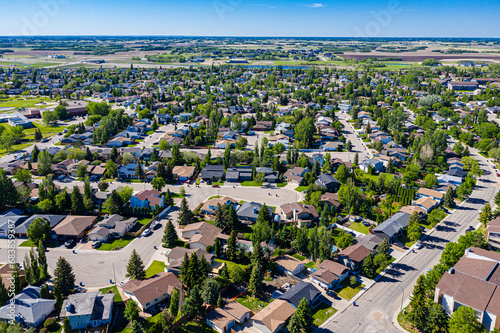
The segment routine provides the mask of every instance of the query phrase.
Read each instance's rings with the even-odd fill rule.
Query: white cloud
[[[312,8],[323,8],[328,6],[328,5],[321,3],[314,3],[307,5],[307,7]]]

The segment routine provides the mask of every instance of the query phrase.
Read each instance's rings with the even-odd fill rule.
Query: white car
[[[415,248],[417,249],[421,249],[423,245],[422,244],[420,241],[417,241],[415,244]]]
[[[148,228],[147,230],[146,228],[142,234],[143,237],[147,237],[148,236],[153,232],[150,231],[152,230]]]

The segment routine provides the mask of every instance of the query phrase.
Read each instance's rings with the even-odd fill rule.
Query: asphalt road
[[[442,251],[447,243],[456,241],[466,230],[470,226],[477,226],[479,212],[486,202],[491,202],[498,189],[496,177],[490,164],[472,148],[471,151],[480,162],[480,166],[484,170],[484,174],[478,182],[475,191],[467,203],[458,208],[442,222],[443,228],[439,231],[435,230],[422,242],[423,248],[407,255],[398,263],[394,265],[390,271],[362,295],[356,302],[356,306],[351,305],[343,311],[334,315],[315,332],[400,332],[393,324],[393,316],[399,312],[404,301],[410,296],[418,276],[438,263]]]

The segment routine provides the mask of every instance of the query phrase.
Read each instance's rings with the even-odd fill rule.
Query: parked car
[[[151,225],[151,229],[153,229],[153,230],[157,228],[159,225],[160,227],[160,222],[157,220],[155,220]]]
[[[466,231],[466,233],[473,231],[475,231],[475,228],[471,226],[470,225]]]
[[[92,244],[92,248],[95,249],[99,248],[102,244],[102,243],[101,241],[97,241]]]
[[[50,141],[50,139],[49,138],[45,138],[43,139],[39,142],[44,143]]]
[[[499,177],[500,177],[500,173],[496,173],[496,176]]]
[[[69,248],[75,244],[73,243],[75,243],[73,239],[71,239],[67,241],[66,240],[65,244],[64,244],[66,248]]]
[[[212,185],[213,188],[219,188],[220,186],[216,184]]]
[[[419,241],[418,240],[415,244],[415,248],[417,249],[421,249],[423,246],[421,242]]]
[[[149,236],[152,232],[150,228],[147,228],[147,230],[146,228],[142,234],[143,237],[145,237]]]

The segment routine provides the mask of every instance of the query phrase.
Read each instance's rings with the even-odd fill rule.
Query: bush
[[[53,330],[57,329],[58,324],[55,318],[49,318],[45,320],[43,327],[48,329],[49,330],[53,331]],[[40,332],[42,332],[41,330]]]

